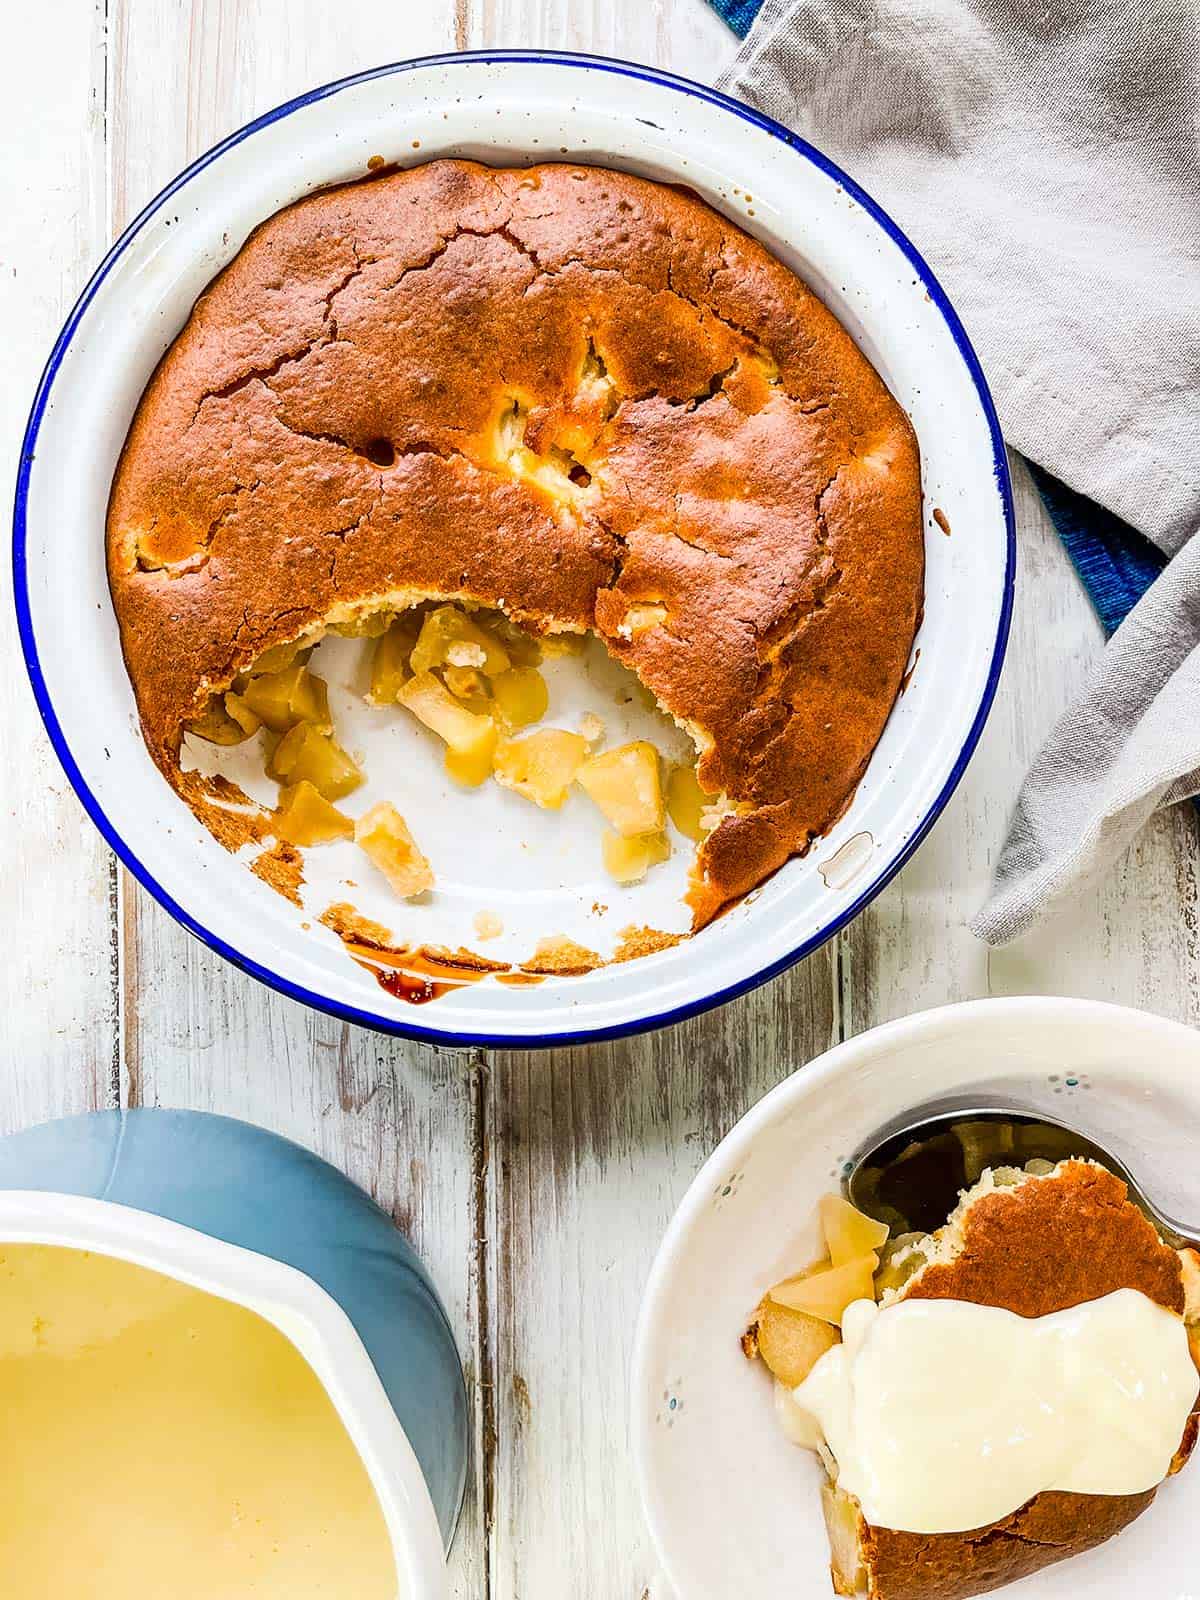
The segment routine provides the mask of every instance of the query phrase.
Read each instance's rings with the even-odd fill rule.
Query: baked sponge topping
[[[110,584],[148,746],[175,782],[182,734],[268,651],[434,600],[499,611],[536,635],[595,632],[695,740],[702,793],[722,799],[722,816],[701,843],[692,900],[698,926],[829,827],[851,797],[899,690],[922,604],[923,550],[919,457],[907,418],[841,326],[788,268],[691,194],[620,173],[565,164],[510,171],[445,160],[312,195],[264,223],[203,295],[145,391],[114,480],[107,525]]]

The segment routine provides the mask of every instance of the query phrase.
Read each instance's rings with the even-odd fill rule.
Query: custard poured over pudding
[[[208,1600],[398,1600],[395,1562],[384,1518],[364,1466],[322,1385],[299,1352],[275,1326],[247,1309],[128,1262],[73,1249],[31,1244],[0,1244],[0,1438],[5,1472],[0,1504],[0,1592],[16,1600]]]
[[[784,264],[689,192],[612,171],[561,164],[512,171],[442,161],[312,195],[263,224],[203,296],[151,381],[136,415],[113,486],[107,534],[111,586],[148,746],[175,782],[182,733],[269,650],[435,599],[502,612],[536,635],[595,632],[693,738],[710,811],[689,897],[698,927],[833,824],[853,795],[899,690],[922,605],[923,547],[919,458],[909,421],[840,324]]]

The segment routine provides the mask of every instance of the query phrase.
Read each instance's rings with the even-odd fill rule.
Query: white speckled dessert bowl
[[[1200,1123],[1200,1033],[1156,1016],[1092,1001],[1038,997],[967,1002],[888,1023],[836,1047],[787,1079],[754,1107],[716,1149],[687,1192],[663,1240],[648,1282],[634,1352],[631,1384],[632,1438],[641,1495],[661,1566],[679,1600],[727,1600],[730,1595],[754,1595],[757,1600],[820,1600],[831,1594],[817,1457],[787,1442],[776,1416],[771,1385],[761,1366],[747,1362],[737,1342],[765,1288],[819,1256],[815,1208],[821,1193],[837,1189],[848,1158],[879,1128],[911,1108],[942,1097],[993,1093],[1079,1127],[1120,1158],[1169,1213],[1194,1217],[1200,1195],[1194,1152]],[[1200,1472],[1193,1464],[1163,1486],[1153,1506],[1117,1539],[999,1592],[1035,1600],[1126,1600],[1132,1595],[1183,1600],[1195,1593],[1194,1525],[1200,1514]]]
[[[279,991],[359,1023],[448,1043],[536,1044],[615,1035],[676,1020],[752,987],[812,950],[864,906],[915,848],[960,779],[993,697],[1007,636],[1013,572],[1011,501],[1001,441],[986,388],[963,331],[928,269],[897,229],[841,172],[779,126],[709,90],[646,68],[588,58],[517,52],[405,62],[319,89],[262,117],[198,160],[141,213],[101,266],[63,329],[36,396],[22,456],[15,516],[15,596],[28,670],[55,749],[92,818],[139,880],[196,936]],[[362,175],[373,155],[404,164],[449,154],[512,164],[564,156],[689,185],[792,264],[841,318],[911,415],[921,442],[927,513],[927,591],[917,664],[849,810],[826,839],[695,939],[652,957],[523,988],[486,982],[460,989],[417,1011],[387,994],[315,917],[342,890],[324,893],[319,874],[341,877],[355,864],[350,843],[307,853],[314,870],[304,911],[290,905],[217,845],[163,781],[143,746],[106,586],[102,529],[113,468],[143,386],[200,292],[260,221],[314,188]],[[470,946],[472,913],[485,908],[502,917],[505,939],[486,953],[519,962],[543,935],[564,934],[607,956],[624,925],[683,930],[684,851],[635,889],[617,890],[600,867],[597,818],[583,799],[547,816],[493,784],[467,796],[450,788],[425,741],[397,718],[367,765],[372,785],[400,772],[411,781],[396,798],[439,875],[434,905],[414,909],[360,896],[357,906],[408,942]],[[332,677],[339,732],[354,749],[353,697]],[[365,804],[390,793],[362,790]]]

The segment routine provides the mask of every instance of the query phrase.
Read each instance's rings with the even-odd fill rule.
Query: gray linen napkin
[[[1026,778],[999,862],[993,895],[972,926],[993,945],[1016,938],[1090,874],[1115,860],[1155,809],[1200,792],[1200,167],[1200,11],[1193,0],[768,0],[720,86],[792,126],[852,173],[900,223],[933,266],[965,323],[988,376],[1008,442],[1057,478],[1115,513],[1158,545],[1171,562],[1118,630],[1077,703],[1053,731]],[[1055,641],[1044,640],[1045,670],[1053,671]]]

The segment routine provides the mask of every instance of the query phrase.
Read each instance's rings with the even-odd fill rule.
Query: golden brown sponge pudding
[[[1190,1329],[1198,1329],[1200,1305],[1189,1300],[1188,1283],[1197,1280],[1200,1256],[1168,1246],[1129,1196],[1125,1182],[1093,1163],[1071,1160],[1036,1178],[1012,1171],[1004,1188],[982,1184],[970,1191],[946,1229],[916,1253],[928,1259],[896,1293],[899,1299],[953,1299],[1002,1308],[1024,1317],[1043,1317],[1127,1288],[1184,1317]],[[967,1533],[917,1534],[868,1524],[855,1500],[835,1488],[826,1495],[835,1591],[842,1595],[869,1594],[869,1600],[962,1600],[987,1593],[1109,1540],[1148,1508],[1157,1492],[1103,1495],[1046,1490],[1001,1520]],[[1192,1412],[1172,1465],[1172,1474],[1183,1468],[1196,1444],[1200,1412]],[[1193,1357],[1200,1367],[1200,1338],[1192,1332]]]
[[[264,222],[201,298],[143,395],[115,477],[106,533],[111,588],[147,744],[164,773],[176,780],[182,727],[268,648],[431,595],[503,610],[534,633],[593,630],[697,740],[700,780],[723,816],[700,848],[691,898],[697,926],[810,844],[848,805],[900,688],[923,601],[923,537],[918,446],[905,415],[835,318],[784,264],[690,193],[609,170],[560,164],[511,171],[441,160],[315,194]]]

